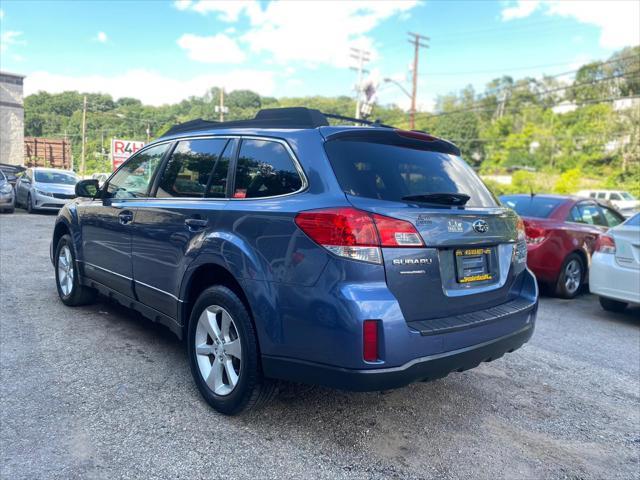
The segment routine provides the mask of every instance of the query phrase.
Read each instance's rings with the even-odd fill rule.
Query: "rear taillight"
[[[526,239],[527,244],[532,244],[534,245],[542,243],[548,235],[548,231],[544,228],[539,226],[527,225],[525,229]]]
[[[413,225],[409,222],[367,212],[353,208],[331,208],[301,212],[295,216],[295,223],[313,240],[338,256],[373,263],[382,263],[381,247],[420,247],[424,245],[423,241]]]
[[[602,253],[609,254],[616,254],[616,248],[615,241],[612,236],[604,235],[600,235],[596,243],[595,250]]]
[[[518,218],[517,225],[517,241],[525,241],[526,237],[526,231],[525,224],[522,218]]]
[[[363,323],[363,357],[365,361],[372,362],[379,360],[378,345],[378,320],[365,320]]]

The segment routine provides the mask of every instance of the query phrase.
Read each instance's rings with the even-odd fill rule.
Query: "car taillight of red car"
[[[529,244],[536,245],[542,243],[546,238],[548,234],[548,230],[542,226],[529,224],[525,224],[526,241],[528,245]]]

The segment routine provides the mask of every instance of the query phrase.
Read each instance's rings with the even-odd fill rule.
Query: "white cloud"
[[[184,34],[178,39],[177,43],[182,49],[186,50],[189,58],[196,61],[204,63],[242,63],[245,59],[245,55],[235,40],[224,34],[219,34],[212,36],[200,36],[192,34]]]
[[[192,2],[192,0],[175,0],[174,4],[175,8],[182,11],[187,9],[191,6]]]
[[[213,86],[224,86],[227,90],[250,89],[262,95],[273,95],[275,88],[274,72],[247,69],[228,71],[223,73],[198,75],[185,80],[168,77],[153,71],[140,69],[130,70],[119,75],[109,76],[98,75],[78,76],[70,76],[54,74],[44,71],[37,71],[29,74],[25,79],[24,89],[26,95],[42,91],[57,93],[72,90],[108,93],[115,98],[126,97],[139,98],[144,104],[157,105],[178,102],[190,96],[200,96]]]
[[[24,45],[25,42],[20,39],[22,32],[16,31],[3,31],[0,35],[0,52],[6,52],[10,46],[19,45]]]
[[[636,45],[640,43],[640,2],[633,0],[628,1],[624,0],[593,1],[583,0],[570,1],[546,0],[544,2],[519,0],[517,4],[505,7],[502,11],[502,19],[506,21],[510,19],[527,17],[537,10],[542,10],[547,16],[557,16],[573,18],[579,22],[594,25],[600,28],[600,46],[607,48],[617,48]]]
[[[101,31],[97,33],[96,40],[101,43],[105,43],[108,41],[108,37],[106,33],[102,31]]]
[[[250,29],[239,37],[240,41],[248,46],[251,51],[258,54],[269,53],[278,64],[294,61],[302,62],[310,67],[326,64],[345,67],[350,64],[349,47],[369,49],[373,61],[376,57],[373,40],[366,35],[383,21],[407,13],[418,4],[418,0],[396,1],[354,2],[333,2],[329,4],[319,0],[271,2],[262,7],[258,1],[218,1],[200,0],[176,7],[193,11],[203,14],[214,13],[221,20],[227,22],[235,22],[243,15],[249,18]]]
[[[501,15],[502,20],[507,21],[513,19],[522,18],[526,17],[530,15],[538,8],[539,4],[539,0],[527,0],[529,1],[520,0],[514,5],[506,7],[502,10]]]
[[[0,9],[0,20],[2,20],[3,19],[5,15],[4,10]]]

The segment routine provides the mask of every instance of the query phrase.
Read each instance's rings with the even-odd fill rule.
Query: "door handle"
[[[185,225],[191,230],[199,230],[207,227],[208,223],[208,219],[194,218],[189,218],[185,220]]]
[[[130,224],[133,220],[133,212],[132,212],[128,210],[123,210],[125,211],[120,212],[118,216],[119,222],[120,224],[125,225]]]

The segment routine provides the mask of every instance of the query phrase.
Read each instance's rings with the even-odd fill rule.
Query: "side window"
[[[591,192],[589,195],[590,198],[596,198],[596,194],[595,192]]]
[[[614,227],[618,225],[624,221],[624,219],[621,215],[614,211],[606,207],[602,207],[603,214],[609,227]]]
[[[261,140],[243,140],[240,149],[235,180],[234,198],[255,198],[275,196],[294,192],[302,188],[302,181],[288,152],[283,145],[277,142]]]
[[[613,200],[618,201],[616,200],[621,200],[621,198],[619,194],[614,192],[610,194],[609,200]]]
[[[156,194],[160,198],[173,197],[203,198],[212,173],[221,156],[221,153],[228,139],[217,139],[200,139],[180,141],[174,150],[162,174]]]
[[[567,219],[568,221],[580,223],[584,223],[579,210],[577,206],[574,206],[571,210]]]
[[[597,194],[597,198],[600,199],[606,199],[606,192],[600,192]]]
[[[147,197],[149,186],[167,148],[169,144],[161,144],[147,149],[137,154],[126,162],[111,179],[107,186],[107,197],[112,198],[122,199],[131,198]]]
[[[583,223],[591,225],[603,226],[607,226],[606,222],[598,206],[594,204],[583,204],[578,205],[578,209]]]

